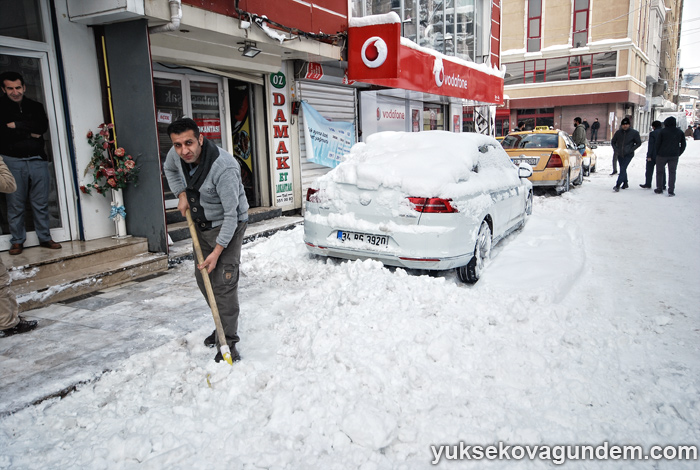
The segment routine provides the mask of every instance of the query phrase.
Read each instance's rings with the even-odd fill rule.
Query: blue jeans
[[[4,161],[14,177],[17,185],[17,190],[13,193],[6,194],[8,222],[11,234],[10,244],[25,243],[26,239],[25,214],[25,209],[28,197],[32,208],[35,231],[40,242],[45,242],[51,240],[49,224],[49,213],[48,204],[50,184],[50,179],[48,163],[39,157],[31,157],[26,159],[3,156]]]
[[[629,155],[621,156],[617,159],[620,167],[619,174],[617,181],[616,186],[620,186],[624,183],[628,183],[627,173],[627,169],[633,157],[633,154]]]

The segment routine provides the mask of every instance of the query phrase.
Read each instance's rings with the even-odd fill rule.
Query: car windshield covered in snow
[[[502,142],[503,149],[532,148],[558,148],[558,133],[546,133],[541,134],[535,133],[520,133],[518,134],[509,134]]]
[[[443,131],[421,132],[423,133],[382,132],[369,136],[366,143],[355,144],[344,161],[333,171],[319,179],[320,187],[330,183],[352,184],[361,189],[371,190],[388,189],[397,190],[407,196],[429,194],[435,197],[458,197],[468,193],[482,192],[497,187],[502,187],[518,183],[518,176],[512,161],[492,137],[469,133],[460,134]],[[469,185],[461,184],[468,181]]]

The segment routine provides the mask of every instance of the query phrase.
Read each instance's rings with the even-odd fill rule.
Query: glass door
[[[154,85],[161,168],[172,145],[167,130],[170,123],[185,116],[190,117],[198,124],[201,134],[222,148],[226,148],[227,142],[226,133],[222,131],[223,101],[223,87],[222,78],[181,74],[165,72],[154,72]],[[164,174],[162,176],[166,209],[177,208],[177,200],[170,189]]]
[[[41,103],[48,117],[49,127],[43,137],[46,153],[49,159],[49,171],[51,179],[49,190],[49,223],[52,240],[63,241],[70,239],[69,219],[73,206],[68,204],[67,195],[72,193],[70,186],[70,177],[64,176],[64,168],[68,168],[69,157],[66,150],[60,145],[63,140],[60,136],[63,120],[60,108],[53,104],[60,101],[60,97],[53,96],[53,89],[60,89],[52,86],[48,53],[40,51],[32,51],[0,46],[0,73],[8,71],[18,72],[23,77],[26,89],[23,96]],[[7,217],[7,207],[5,195],[0,193],[0,251],[8,250],[10,246],[10,232]],[[25,246],[38,245],[39,241],[34,230],[34,223],[28,195],[24,218],[27,235]]]

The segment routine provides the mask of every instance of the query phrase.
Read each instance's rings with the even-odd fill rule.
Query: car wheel
[[[592,173],[596,172],[596,165],[593,165],[590,171]]]
[[[590,176],[591,171],[591,167],[590,166],[585,168],[585,172],[584,176]]]
[[[565,181],[561,186],[557,187],[557,191],[559,194],[567,192],[570,190],[570,169],[567,173]]]
[[[579,175],[573,184],[579,186],[577,185],[581,185],[583,183],[584,173],[583,167],[581,167],[579,174]]]
[[[473,284],[479,280],[485,261],[489,259],[492,241],[492,234],[488,223],[484,220],[481,225],[478,234],[474,251],[474,255],[467,265],[457,268],[459,278],[463,282]]]
[[[533,208],[533,192],[529,191],[525,204],[525,214],[528,216],[532,214]]]

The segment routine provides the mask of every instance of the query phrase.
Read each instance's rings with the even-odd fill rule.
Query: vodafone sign
[[[480,64],[474,64],[421,47],[409,40],[400,36],[400,19],[394,12],[389,14],[351,19],[348,31],[348,79],[387,87],[410,90],[495,104],[503,104],[503,78],[497,71],[493,71]]]

